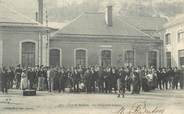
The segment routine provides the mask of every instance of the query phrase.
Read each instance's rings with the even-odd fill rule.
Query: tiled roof
[[[131,24],[139,29],[143,31],[146,30],[159,30],[163,28],[163,26],[167,21],[167,19],[166,18],[156,17],[152,17],[136,16],[120,16],[121,19],[129,23],[130,24]]]
[[[120,36],[137,37],[147,37],[151,39],[152,39],[150,36],[143,32],[138,29],[137,28],[118,17],[117,16],[113,16],[113,24],[112,26],[108,26],[105,22],[105,13],[101,12],[86,12],[75,19],[70,23],[55,33],[54,33],[53,37],[58,37],[64,35],[87,35],[104,36]]]
[[[2,3],[0,3],[0,25],[7,25],[5,24],[10,25],[20,25],[18,26],[25,25],[29,26],[32,25],[39,25],[39,23],[38,23],[34,20],[27,17],[18,12],[14,11],[16,10],[11,9],[7,6]]]

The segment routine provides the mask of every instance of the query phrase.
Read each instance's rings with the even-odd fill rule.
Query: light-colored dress
[[[28,88],[28,80],[26,74],[23,72],[21,75],[21,90],[24,90]]]

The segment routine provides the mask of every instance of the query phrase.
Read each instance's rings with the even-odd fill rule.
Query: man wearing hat
[[[21,64],[17,65],[17,67],[15,71],[16,85],[17,90],[19,87],[20,89],[20,85],[21,79],[22,70],[20,66],[20,65]]]
[[[2,71],[1,72],[1,89],[4,95],[5,92],[7,95],[8,91],[8,73],[6,67],[3,67]]]

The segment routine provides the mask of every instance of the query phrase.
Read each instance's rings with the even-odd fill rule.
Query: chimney
[[[113,22],[113,18],[112,20],[113,16],[113,13],[112,15],[113,11],[113,6],[111,5],[107,5],[106,11],[105,14],[105,19],[106,23],[108,26],[112,26]]]
[[[42,24],[43,24],[43,0],[38,0],[38,22]]]

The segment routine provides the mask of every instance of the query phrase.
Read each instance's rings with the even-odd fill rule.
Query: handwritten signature
[[[148,106],[145,102],[143,103],[137,103],[133,104],[130,108],[125,108],[124,106],[122,107],[121,108],[118,112],[118,114],[163,114],[165,110],[165,109],[158,107],[160,106],[155,106],[151,108],[149,107]]]

